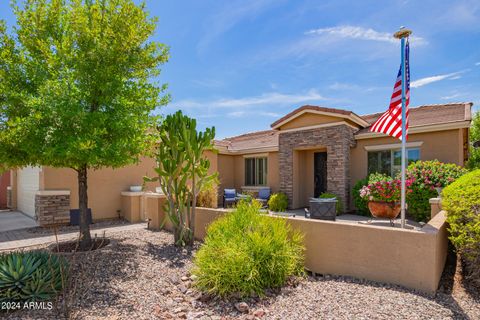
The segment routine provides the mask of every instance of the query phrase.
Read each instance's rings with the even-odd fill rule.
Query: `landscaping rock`
[[[252,314],[256,317],[260,318],[264,316],[265,315],[265,311],[263,309],[259,309],[257,310]]]
[[[249,311],[249,307],[247,303],[243,302],[240,302],[235,304],[235,308],[240,312],[243,313],[248,313]]]

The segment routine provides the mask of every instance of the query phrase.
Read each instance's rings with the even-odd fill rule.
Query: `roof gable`
[[[368,122],[363,119],[354,113],[350,111],[339,109],[327,108],[323,107],[306,105],[295,110],[271,124],[272,129],[287,129],[298,128],[337,122],[346,120],[361,128],[368,126]]]

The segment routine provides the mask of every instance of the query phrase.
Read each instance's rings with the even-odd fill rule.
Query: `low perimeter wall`
[[[394,284],[428,293],[434,293],[437,289],[446,260],[448,243],[445,216],[445,211],[440,211],[419,231],[370,225],[325,221],[295,217],[271,217],[281,219],[287,219],[289,224],[294,228],[300,230],[305,236],[306,256],[305,267],[314,273],[325,274],[342,275]],[[150,228],[171,230],[171,225],[165,217],[163,207],[166,200],[164,196],[154,195],[145,197],[145,214],[150,222]],[[201,241],[206,235],[206,229],[211,222],[229,212],[221,209],[197,208],[195,222],[195,237]]]

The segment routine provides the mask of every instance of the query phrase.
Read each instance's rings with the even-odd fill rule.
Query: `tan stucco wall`
[[[336,117],[317,114],[311,113],[305,113],[279,127],[280,130],[285,130],[289,129],[306,127],[316,125],[335,122],[342,121],[343,118]]]
[[[388,283],[396,284],[424,292],[433,293],[437,290],[438,284],[445,264],[448,244],[445,216],[445,212],[441,211],[420,231],[406,230],[395,228],[326,221],[300,218],[287,218],[292,227],[302,232],[305,236],[305,267],[314,273],[342,275]],[[197,213],[195,221],[195,237],[200,240],[205,237],[206,229],[211,222],[225,215],[228,211],[221,209],[197,208]],[[147,204],[147,216],[151,217],[152,221],[163,221],[165,215],[160,208],[159,202],[165,201],[157,197],[151,204]],[[158,223],[151,228],[159,229]],[[171,225],[167,225],[166,229],[171,231]],[[280,217],[271,217],[281,219]]]
[[[309,204],[309,199],[314,196],[314,154],[317,152],[327,152],[326,148],[312,148],[314,149],[302,150],[295,150],[294,153],[294,198],[292,204],[292,208],[298,208],[307,207]]]
[[[464,166],[463,151],[463,133],[461,129],[425,133],[411,134],[409,137],[408,142],[424,141],[420,148],[420,160],[430,160],[437,159],[442,162],[449,163],[454,163]],[[356,181],[364,178],[367,174],[367,163],[368,165],[366,146],[389,144],[397,144],[401,142],[397,139],[387,137],[382,138],[368,139],[357,140],[357,146],[351,149],[351,158],[350,162],[351,182],[352,187]]]
[[[277,192],[279,189],[279,173],[278,152],[268,152],[268,153],[240,155],[220,155],[218,168],[220,177],[225,176],[225,181],[229,181],[229,186],[235,187],[239,192],[244,185],[245,187],[245,157],[253,157],[257,156],[262,157],[267,156],[268,160],[267,184],[271,188],[272,192]],[[219,190],[224,194],[223,193],[223,189]]]
[[[143,158],[141,162],[137,165],[131,165],[121,168],[116,169],[106,168],[88,171],[88,197],[89,205],[92,209],[93,220],[119,218],[118,210],[121,210],[121,192],[128,190],[131,185],[142,185],[143,181],[143,176],[147,175],[151,177],[155,176],[154,168],[155,164],[154,160],[150,158]],[[78,195],[77,172],[71,169],[61,168],[43,167],[43,178],[41,184],[44,190],[71,190],[70,201],[71,208],[78,208]],[[158,184],[148,183],[147,190],[153,191]],[[124,215],[120,212],[120,216]]]

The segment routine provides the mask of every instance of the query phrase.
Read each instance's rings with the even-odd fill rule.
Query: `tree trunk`
[[[92,243],[88,218],[88,206],[87,183],[87,166],[83,165],[82,167],[78,169],[79,208],[80,214],[79,224],[80,230],[80,249],[84,250],[90,247]]]

